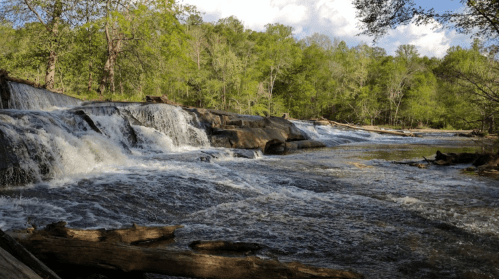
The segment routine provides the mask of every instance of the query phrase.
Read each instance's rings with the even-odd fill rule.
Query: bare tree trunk
[[[55,72],[57,60],[57,55],[55,51],[51,50],[49,54],[49,58],[48,60],[46,73],[45,80],[46,88],[48,89],[52,89],[54,88],[55,80]]]
[[[89,74],[88,87],[88,91],[90,92],[92,88],[92,62],[90,62],[89,65]]]
[[[109,22],[107,22],[105,28],[106,37],[107,41],[108,49],[108,55],[103,71],[103,76],[100,85],[99,92],[102,96],[105,91],[106,85],[110,85],[111,92],[115,93],[114,78],[115,73],[114,68],[116,63],[118,54],[121,50],[121,38],[117,38],[114,44],[112,36],[110,33],[109,28]]]
[[[60,17],[62,13],[62,4],[60,0],[55,2],[54,8],[51,32],[54,38],[50,43],[49,57],[46,70],[45,83],[47,89],[53,89],[55,82],[55,73],[56,65],[58,57],[55,49],[57,41],[58,32]]]

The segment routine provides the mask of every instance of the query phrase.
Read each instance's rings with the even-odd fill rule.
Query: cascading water
[[[354,269],[369,278],[498,278],[499,274],[497,269],[499,244],[499,191],[497,181],[459,173],[464,166],[449,167],[431,166],[425,169],[396,164],[376,153],[380,150],[391,155],[428,146],[450,152],[457,146],[473,147],[466,139],[428,137],[412,139],[312,125],[305,122],[294,123],[311,137],[325,142],[331,147],[318,150],[298,152],[285,156],[259,156],[255,159],[234,158],[228,150],[210,148],[205,134],[195,126],[195,117],[179,108],[167,105],[118,103],[103,103],[87,103],[64,110],[40,111],[0,110],[0,156],[7,159],[0,162],[3,180],[24,185],[26,177],[34,177],[32,187],[7,187],[0,190],[0,228],[4,230],[23,229],[33,224],[40,226],[63,220],[75,228],[118,228],[136,223],[142,225],[164,225],[181,224],[185,227],[176,231],[172,249],[187,250],[190,242],[196,240],[219,240],[254,242],[266,246],[256,256],[340,269]],[[429,149],[402,159],[418,160],[435,152]]]
[[[421,140],[417,138],[408,139],[399,136],[381,135],[370,132],[360,130],[344,129],[339,128],[327,125],[315,125],[311,122],[307,121],[292,121],[295,125],[311,139],[324,142],[328,146],[336,146],[342,144],[364,142],[394,142],[392,143],[401,142],[416,142]]]
[[[62,94],[54,93],[44,89],[38,89],[25,84],[13,82],[8,82],[10,93],[10,98],[8,102],[8,109],[31,110],[44,110],[51,109],[55,107],[70,107],[80,105],[83,101]]]
[[[7,158],[0,165],[0,187],[20,185],[45,181],[54,179],[59,181],[101,173],[118,166],[122,166],[137,163],[132,154],[142,154],[164,152],[173,152],[181,149],[210,146],[206,133],[192,125],[196,122],[190,114],[177,107],[169,105],[145,105],[116,103],[79,106],[82,102],[74,102],[71,98],[67,104],[64,98],[42,97],[46,92],[23,84],[9,83],[12,88],[11,101],[17,109],[0,110],[0,138],[2,145],[0,156]],[[63,110],[54,110],[54,107],[73,107]],[[36,107],[34,100],[41,103]]]

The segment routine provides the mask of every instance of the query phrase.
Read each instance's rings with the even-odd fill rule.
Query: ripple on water
[[[73,227],[93,228],[97,227],[116,228],[134,223],[149,225],[184,224],[185,228],[178,230],[172,248],[185,249],[192,240],[219,240],[256,242],[266,246],[257,256],[288,261],[299,261],[319,266],[357,270],[372,278],[459,278],[471,274],[485,274],[498,277],[499,225],[499,189],[495,181],[461,174],[458,169],[432,166],[427,170],[390,163],[384,155],[374,156],[383,152],[380,145],[369,143],[292,154],[287,156],[264,156],[256,161],[228,156],[209,162],[203,162],[198,159],[207,155],[200,150],[190,150],[182,152],[150,153],[136,152],[130,158],[134,163],[119,166],[93,175],[87,179],[80,178],[52,187],[47,183],[29,188],[3,190],[0,199],[0,228],[5,229],[23,228],[29,223],[43,225],[64,219]],[[422,154],[402,151],[397,159],[411,159]],[[402,145],[398,148],[392,145],[391,151],[411,149],[409,145]],[[433,148],[424,148],[427,153]]]

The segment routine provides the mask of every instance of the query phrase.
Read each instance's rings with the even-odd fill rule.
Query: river
[[[62,220],[76,228],[120,228],[134,223],[149,226],[182,224],[186,227],[176,231],[176,239],[164,249],[189,249],[188,244],[195,240],[220,240],[254,242],[265,246],[256,256],[284,261],[297,261],[316,266],[358,271],[368,278],[499,278],[499,182],[495,180],[461,172],[468,165],[434,166],[424,169],[391,162],[403,160],[421,160],[423,156],[429,158],[437,151],[473,151],[477,148],[473,141],[448,135],[426,134],[419,138],[406,138],[340,129],[328,126],[314,126],[307,122],[294,122],[312,138],[325,142],[329,147],[291,153],[286,155],[266,155],[256,152],[253,159],[235,157],[233,149],[211,148],[202,130],[195,127],[196,120],[179,108],[165,105],[145,109],[135,105],[121,105],[119,115],[108,108],[83,108],[104,133],[100,135],[68,113],[72,108],[53,108],[49,110],[0,110],[0,130],[15,140],[21,140],[41,149],[37,165],[25,158],[26,173],[39,172],[38,180],[25,186],[3,186],[0,191],[0,229],[5,230],[22,229],[35,225],[39,227]],[[122,117],[125,113],[157,123],[159,118],[164,121],[154,127],[131,125],[137,134],[137,142],[133,148],[124,140]]]

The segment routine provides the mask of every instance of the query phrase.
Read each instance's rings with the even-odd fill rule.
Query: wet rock
[[[240,149],[238,150],[236,149],[232,150],[234,157],[238,158],[255,159],[259,157],[261,153],[259,150],[252,150]]]
[[[499,154],[489,154],[467,153],[442,153],[439,151],[437,151],[435,160],[435,164],[440,165],[465,164],[472,164],[476,167],[487,165],[488,166],[497,166],[499,163]]]
[[[11,186],[15,186],[24,185],[36,181],[36,175],[23,168],[22,167],[22,158],[29,158],[30,156],[27,146],[21,142],[12,141],[2,130],[1,124],[0,127],[0,187],[8,185]],[[44,166],[40,166],[42,171]],[[17,153],[13,153],[15,149]]]
[[[93,121],[84,111],[80,110],[76,110],[75,113],[77,115],[81,116],[84,121],[96,132],[100,134],[102,134],[102,133],[98,127],[97,127]]]
[[[476,167],[487,165],[490,166],[495,166],[499,165],[499,154],[483,154],[474,161],[473,165]]]
[[[120,128],[120,132],[123,134],[123,138],[127,140],[122,142],[122,147],[130,153],[129,147],[133,147],[137,145],[138,139],[137,135],[131,124],[140,125],[140,122],[126,112],[127,111],[121,112],[116,106],[85,106],[83,107],[78,107],[71,110],[70,111],[83,118],[88,125],[95,131],[101,134],[106,134],[99,128],[98,124],[93,121],[91,117],[92,115],[99,116],[112,116],[116,115],[122,119],[123,124]]]
[[[439,151],[436,152],[435,163],[438,165],[442,165],[463,164],[467,164],[475,162],[481,155],[480,154],[472,153],[443,153]]]
[[[199,158],[201,162],[212,162],[213,159],[217,159],[225,157],[226,158],[234,157],[235,158],[239,158],[254,159],[260,156],[261,152],[259,150],[237,149],[230,149],[232,150],[227,150],[215,151],[209,150],[203,151],[201,152],[207,155]]]
[[[327,146],[323,143],[318,141],[310,140],[300,140],[302,141],[297,141],[287,142],[285,145],[285,147],[287,151],[292,150],[304,149],[309,148],[321,148]]]
[[[171,102],[168,99],[166,93],[165,95],[159,96],[146,96],[146,102],[159,103],[164,103],[168,104]]]
[[[211,110],[199,108],[183,108],[196,115],[201,125],[207,132],[210,137],[211,146],[220,147],[242,149],[260,149],[266,154],[282,154],[286,149],[286,143],[303,140],[307,140],[307,136],[300,131],[294,124],[284,118],[276,117],[263,117],[259,116],[243,115],[216,110]],[[297,145],[303,148],[308,148],[309,145],[305,144]],[[311,143],[309,147],[318,147],[319,143],[312,146]]]

